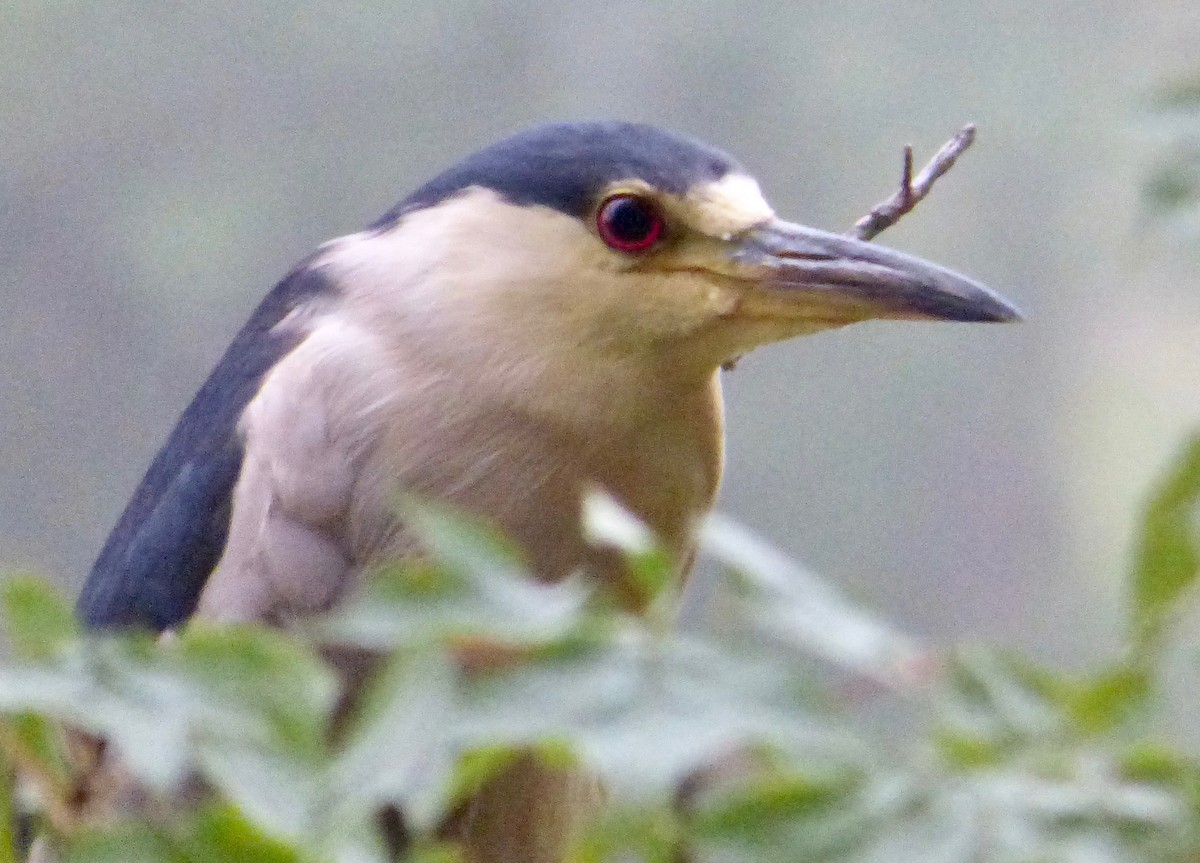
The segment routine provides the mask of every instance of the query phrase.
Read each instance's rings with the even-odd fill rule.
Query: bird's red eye
[[[651,202],[634,194],[620,193],[607,198],[599,207],[596,217],[597,230],[602,240],[610,247],[623,253],[636,254],[647,250],[661,238],[664,226],[663,219],[657,207]]]

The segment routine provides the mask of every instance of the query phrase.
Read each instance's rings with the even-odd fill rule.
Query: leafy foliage
[[[790,860],[871,863],[915,861],[1186,861],[1200,856],[1200,762],[1156,738],[1157,670],[1169,626],[1195,581],[1200,557],[1200,445],[1192,442],[1148,506],[1132,578],[1128,650],[1092,671],[1070,675],[1005,652],[980,649],[937,655],[870,614],[739,527],[715,518],[702,530],[701,551],[723,567],[720,625],[701,631],[669,625],[678,590],[670,561],[640,524],[603,495],[590,498],[584,511],[590,539],[622,550],[642,602],[636,615],[582,580],[543,586],[530,578],[513,548],[485,527],[429,504],[405,503],[431,557],[418,565],[378,573],[336,614],[294,630],[193,625],[169,637],[81,632],[63,599],[34,579],[10,579],[1,596],[15,659],[0,668],[0,748],[6,760],[0,805],[12,815],[18,775],[40,823],[71,861],[362,861],[393,860],[380,813],[402,812],[412,862],[447,863],[458,855],[437,839],[437,826],[471,793],[525,751],[554,763],[584,763],[605,778],[609,805],[574,854],[573,863]],[[98,768],[93,736],[103,737],[119,758],[131,793],[101,819],[81,790]],[[354,700],[345,702],[347,658],[358,658]],[[0,862],[13,846],[16,821],[2,821]]]
[[[1200,222],[1200,77],[1173,81],[1162,88],[1152,99],[1148,125],[1163,142],[1150,166],[1142,186],[1143,205],[1148,214],[1165,225],[1179,229],[1193,237]]]
[[[1163,634],[1179,604],[1180,596],[1191,589],[1200,573],[1200,435],[1188,442],[1177,463],[1150,501],[1144,520],[1133,577],[1134,647],[1141,651],[1150,651]]]

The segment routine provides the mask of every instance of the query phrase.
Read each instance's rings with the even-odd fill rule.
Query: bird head
[[[355,281],[394,298],[415,339],[432,332],[431,344],[453,345],[456,362],[474,346],[482,364],[512,365],[533,360],[584,367],[634,358],[702,375],[762,344],[877,318],[1009,322],[1018,313],[998,295],[964,275],[878,245],[784,221],[775,215],[755,180],[727,155],[699,142],[638,123],[594,122],[549,125],[523,132],[480,151],[421,187],[348,247],[335,248],[333,257],[358,270]]]

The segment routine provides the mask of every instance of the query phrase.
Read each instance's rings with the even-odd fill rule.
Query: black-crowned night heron
[[[755,182],[728,156],[703,144],[644,125],[598,122],[549,125],[516,135],[471,156],[420,188],[367,230],[328,242],[269,292],[181,417],[105,545],[78,602],[81,615],[91,625],[139,624],[162,631],[196,614],[218,619],[282,621],[330,608],[366,567],[411,553],[414,543],[392,505],[401,489],[444,501],[492,520],[525,547],[535,573],[550,581],[582,567],[610,578],[611,559],[588,548],[580,533],[580,494],[586,484],[604,487],[656,531],[681,562],[689,560],[694,525],[711,507],[721,477],[723,438],[719,369],[759,345],[873,318],[1008,321],[1016,316],[1009,304],[972,280],[908,255],[777,219]]]

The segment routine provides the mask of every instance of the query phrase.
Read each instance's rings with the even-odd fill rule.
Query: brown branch
[[[949,171],[957,159],[975,140],[976,127],[969,123],[941,148],[914,179],[913,174],[913,155],[911,145],[905,147],[904,158],[900,188],[890,197],[876,206],[865,216],[859,220],[847,234],[863,241],[870,241],[880,233],[893,225],[926,197],[936,180]]]

